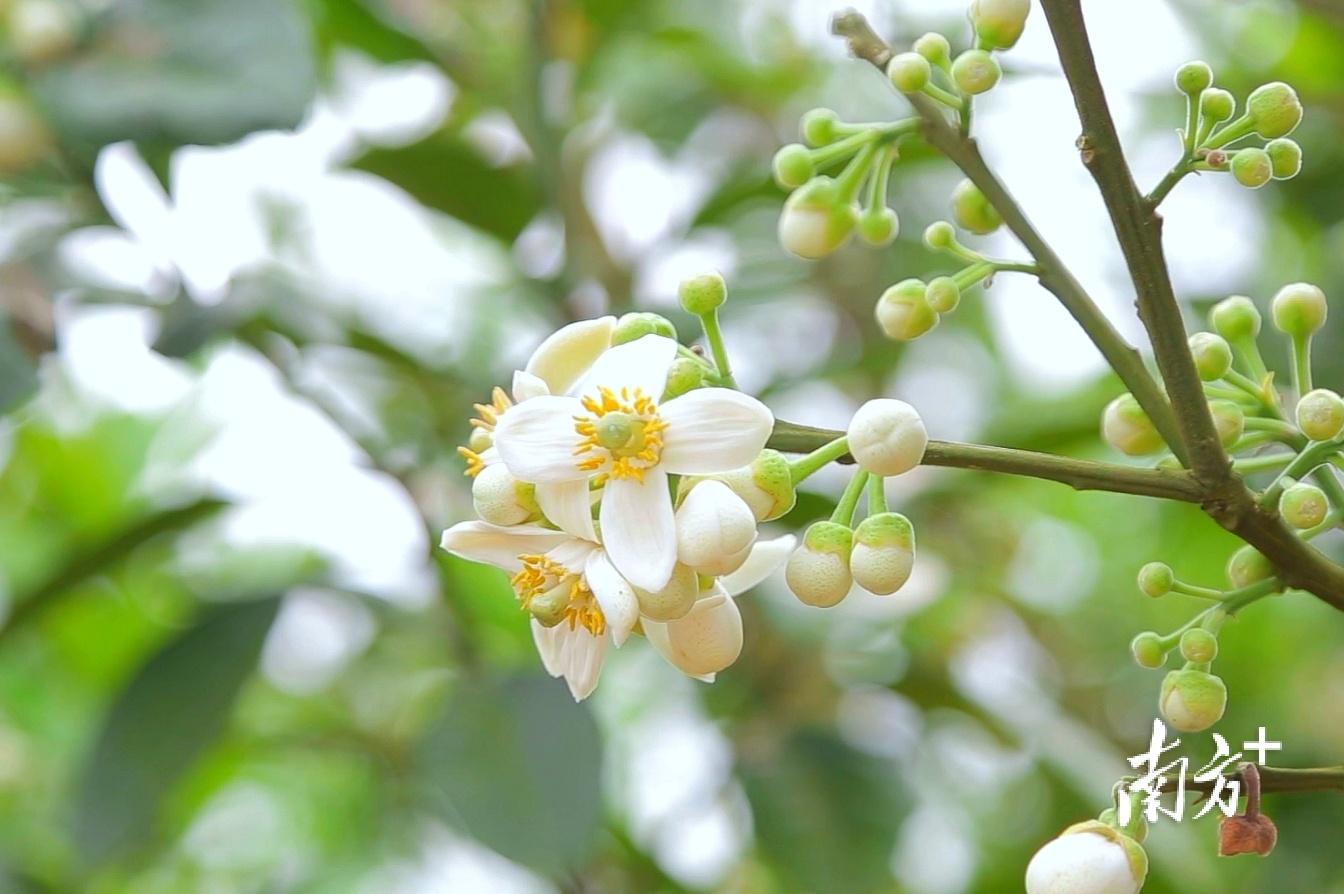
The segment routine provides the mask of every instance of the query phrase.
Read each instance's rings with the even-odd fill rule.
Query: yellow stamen
[[[470,420],[472,427],[492,431],[497,423],[499,416],[512,406],[513,402],[505,391],[497,385],[492,391],[490,404],[473,404],[478,417]]]
[[[523,609],[527,610],[534,598],[561,585],[568,584],[568,602],[563,611],[564,619],[561,623],[568,623],[571,630],[581,626],[594,636],[600,636],[605,632],[606,624],[605,618],[584,576],[543,555],[525,554],[518,557],[524,568],[512,576],[511,583]]]
[[[485,469],[486,465],[480,454],[465,446],[458,446],[457,451],[466,461],[467,465],[464,474],[470,477],[474,478],[478,475]]]
[[[588,414],[574,417],[575,431],[581,438],[574,450],[577,469],[590,473],[603,468],[613,478],[643,480],[645,472],[659,461],[663,446],[663,431],[667,425],[658,415],[656,403],[641,390],[622,388],[619,393],[603,386],[597,394],[582,398],[582,405]],[[599,426],[601,419],[617,413],[621,418],[613,425]],[[612,439],[624,436],[624,443]]]

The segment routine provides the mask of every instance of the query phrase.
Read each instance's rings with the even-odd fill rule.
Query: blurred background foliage
[[[1191,581],[1215,583],[1233,542],[1192,508],[952,470],[920,470],[893,486],[892,500],[916,522],[921,549],[917,579],[895,600],[856,595],[832,612],[802,609],[774,582],[743,598],[748,640],[741,661],[710,688],[678,677],[637,640],[614,658],[596,698],[580,707],[542,673],[503,574],[437,553],[437,532],[471,510],[458,456],[471,410],[551,327],[597,313],[658,308],[691,333],[673,298],[678,278],[713,265],[729,273],[728,337],[742,380],[787,419],[840,426],[861,399],[891,393],[916,403],[938,436],[1098,457],[1097,413],[1118,388],[1055,308],[1029,284],[997,285],[924,340],[903,349],[880,340],[868,315],[886,284],[939,269],[917,236],[944,208],[953,173],[925,151],[907,152],[892,187],[906,235],[886,253],[851,248],[816,266],[785,258],[772,234],[781,195],[767,178],[769,158],[808,107],[826,103],[853,120],[902,114],[883,83],[825,35],[830,6],[811,0],[498,0],[0,0],[0,405],[0,890],[113,892],[694,891],[1017,891],[1029,855],[1064,825],[1097,812],[1148,736],[1159,678],[1130,664],[1125,646],[1137,629],[1176,627],[1189,607],[1144,600],[1131,583],[1139,564],[1160,557]],[[1202,54],[1238,96],[1267,79],[1289,79],[1308,104],[1303,175],[1252,195],[1214,176],[1184,185],[1169,206],[1168,247],[1193,316],[1229,290],[1264,298],[1281,282],[1306,278],[1344,295],[1344,12],[1334,0],[1090,3],[1099,56],[1143,179],[1172,161],[1179,107],[1166,82],[1176,63]],[[1225,633],[1218,666],[1233,696],[1220,730],[1236,745],[1262,725],[1285,742],[1284,765],[1338,763],[1344,753],[1344,668],[1337,615],[1308,597],[1263,603]],[[1127,288],[1100,211],[1074,170],[1072,115],[1038,10],[978,126],[992,157],[1116,316],[1127,320]],[[1216,860],[1212,819],[1154,829],[1150,891],[1344,891],[1336,796],[1270,799],[1281,842],[1271,860]],[[965,43],[961,2],[873,2],[864,9],[895,43],[936,27]],[[830,511],[840,477],[811,481],[785,529]],[[1319,383],[1344,383],[1338,325],[1323,334]],[[1208,737],[1187,737],[1195,767],[1212,751]]]

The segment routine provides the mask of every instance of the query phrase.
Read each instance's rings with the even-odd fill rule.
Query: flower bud
[[[1269,817],[1263,814],[1226,816],[1220,818],[1218,856],[1234,856],[1244,854],[1255,854],[1259,856],[1268,856],[1273,850],[1277,842],[1277,828]]]
[[[1292,139],[1280,138],[1268,142],[1264,147],[1271,160],[1274,179],[1282,180],[1294,178],[1300,171],[1302,163],[1302,151],[1300,145]]]
[[[902,587],[909,578],[913,567],[915,546],[913,529],[908,519],[898,513],[886,512],[871,516],[863,520],[854,531],[853,546],[849,562],[853,579],[860,587],[874,594],[883,596],[893,594]]]
[[[1320,441],[1331,440],[1339,436],[1344,429],[1344,398],[1335,392],[1328,389],[1316,389],[1301,397],[1296,409],[1296,417],[1299,429],[1311,440]]]
[[[721,481],[712,478],[701,481],[692,488],[676,511],[675,518],[678,561],[704,574],[715,576],[729,573],[741,565],[757,534],[755,515],[743,500]]]
[[[1210,87],[1213,81],[1213,72],[1207,63],[1196,60],[1184,64],[1177,69],[1174,78],[1175,87],[1182,93],[1193,97]]]
[[[1210,382],[1217,381],[1227,374],[1232,364],[1232,353],[1226,339],[1214,333],[1206,332],[1198,332],[1190,336],[1188,343],[1201,381]]]
[[[1138,894],[1146,878],[1148,867],[1146,853],[1137,841],[1111,826],[1095,820],[1069,827],[1060,836],[1043,846],[1032,858],[1026,870],[1025,883],[1026,894]]]
[[[1301,121],[1303,110],[1297,95],[1292,87],[1282,82],[1273,82],[1259,87],[1250,94],[1247,101],[1247,112],[1257,134],[1268,139],[1283,137],[1292,132]]]
[[[838,118],[833,110],[826,108],[815,108],[804,114],[800,122],[800,129],[803,139],[812,146],[821,146],[833,142],[838,136],[836,126]]]
[[[1246,545],[1235,551],[1229,559],[1226,568],[1226,574],[1233,587],[1240,588],[1267,579],[1274,575],[1274,569],[1266,557],[1253,547]]]
[[[50,132],[45,122],[28,101],[20,95],[0,85],[0,173],[11,174],[27,169],[42,159],[52,147],[53,143]]]
[[[953,61],[951,70],[952,78],[959,90],[970,95],[979,95],[992,89],[999,81],[1002,73],[999,64],[989,52],[978,49],[972,49],[963,52]]]
[[[973,0],[969,12],[970,18],[981,45],[996,49],[1009,49],[1017,42],[1021,35],[1031,7],[1030,0]]]
[[[740,611],[732,598],[718,590],[699,599],[685,616],[664,624],[645,624],[646,634],[661,654],[682,672],[692,676],[703,676],[716,673],[729,667],[740,655],[743,643],[743,629]]]
[[[887,70],[888,77],[895,88],[903,93],[918,93],[929,83],[931,76],[931,66],[929,60],[917,52],[905,52],[893,56],[888,65]]]
[[[660,591],[652,592],[633,587],[639,606],[640,615],[651,620],[664,622],[683,617],[691,610],[700,594],[700,580],[694,569],[679,562],[675,565],[669,583]]]
[[[1225,448],[1229,448],[1239,440],[1244,432],[1245,416],[1241,407],[1232,401],[1222,400],[1209,401],[1209,410],[1221,443]]]
[[[785,189],[795,189],[805,184],[815,173],[815,166],[807,147],[793,142],[782,147],[776,153],[772,162],[773,175],[777,183]]]
[[[653,334],[676,340],[678,336],[673,324],[663,316],[649,312],[631,312],[620,317],[611,333],[611,344],[614,346],[634,341],[646,335]]]
[[[802,544],[789,557],[786,567],[786,583],[798,599],[806,604],[817,607],[831,607],[843,600],[851,588],[853,583],[849,562],[853,541],[853,532],[846,525],[829,521],[820,521],[812,524],[805,533]]]
[[[848,239],[855,226],[857,214],[853,205],[841,198],[835,181],[828,177],[816,177],[799,187],[786,201],[778,223],[778,235],[783,248],[804,259],[816,260],[832,253]]]
[[[789,460],[781,452],[765,448],[749,466],[707,476],[683,476],[680,480],[676,499],[679,505],[695,486],[706,480],[716,480],[721,482],[747,504],[757,521],[768,521],[782,517],[792,509],[796,501],[796,494]]]
[[[1142,812],[1131,814],[1131,823],[1134,827],[1131,832],[1127,832],[1137,843],[1141,844],[1145,842],[1149,829],[1147,821]],[[1098,817],[1098,821],[1107,826],[1119,829],[1118,812],[1115,807],[1104,809]]]
[[[1167,655],[1162,646],[1160,638],[1157,634],[1151,631],[1144,631],[1135,636],[1131,642],[1130,649],[1135,662],[1142,667],[1152,669],[1159,668],[1165,663]]]
[[[930,307],[925,298],[926,285],[919,279],[906,279],[888,288],[879,299],[875,307],[875,317],[886,336],[896,341],[909,341],[924,335],[935,327],[939,320],[938,314]]]
[[[951,224],[945,221],[936,221],[927,226],[923,235],[923,241],[930,249],[938,251],[945,250],[951,247],[955,241],[955,231]]]
[[[486,466],[472,481],[473,505],[478,516],[484,521],[501,526],[517,525],[536,517],[541,513],[536,502],[534,485],[520,481],[510,473],[504,463],[498,462]]]
[[[1162,682],[1159,707],[1162,715],[1177,731],[1194,733],[1203,731],[1214,725],[1223,716],[1228,698],[1225,683],[1217,676],[1191,668],[1170,671]]]
[[[860,238],[871,245],[879,247],[887,245],[895,239],[899,231],[899,220],[895,211],[887,207],[876,207],[864,211],[860,216],[857,223],[857,231]]]
[[[1268,153],[1258,148],[1245,148],[1237,151],[1230,162],[1230,170],[1237,182],[1248,188],[1257,189],[1271,181],[1273,174],[1273,165]]]
[[[662,399],[666,401],[701,387],[706,384],[705,376],[708,370],[704,363],[689,357],[682,356],[675,359],[669,367],[667,379]]]
[[[1304,482],[1299,482],[1285,489],[1280,498],[1279,507],[1280,514],[1289,525],[1300,530],[1313,527],[1323,522],[1329,510],[1329,502],[1324,492],[1317,486]]]
[[[1144,565],[1140,570],[1138,576],[1138,586],[1141,592],[1153,598],[1159,598],[1171,592],[1175,582],[1174,573],[1170,566],[1160,562],[1151,562]]]
[[[1219,302],[1214,306],[1210,314],[1210,319],[1213,329],[1226,340],[1233,343],[1255,337],[1260,330],[1261,317],[1252,300],[1244,296],[1234,295]]]
[[[998,212],[975,184],[966,178],[958,184],[952,194],[951,202],[954,219],[962,228],[979,235],[986,235],[996,230],[1002,223],[1002,219]]]
[[[1197,627],[1187,630],[1182,634],[1179,647],[1182,657],[1189,662],[1197,664],[1206,664],[1213,661],[1216,657],[1218,652],[1218,641],[1215,635],[1207,629]]]
[[[1231,118],[1235,112],[1236,104],[1235,98],[1229,91],[1217,88],[1210,88],[1202,91],[1199,98],[1199,108],[1200,114],[1204,119],[1217,123],[1225,121]]]
[[[1165,445],[1162,437],[1135,398],[1127,393],[1116,398],[1107,405],[1102,414],[1102,434],[1105,440],[1117,449],[1129,456],[1143,456],[1161,451]]]
[[[32,66],[52,61],[65,55],[75,46],[79,24],[75,14],[76,5],[54,0],[19,0],[11,6],[8,18],[8,42],[21,59]]]
[[[929,32],[914,41],[912,49],[926,59],[933,65],[940,67],[944,67],[950,64],[951,52],[950,44],[946,37],[936,32]]]
[[[961,295],[959,286],[953,278],[946,276],[940,276],[931,280],[925,288],[925,299],[928,305],[936,312],[940,314],[950,313],[955,310],[959,303]]]
[[[916,410],[910,404],[895,399],[883,398],[868,401],[860,407],[851,420],[847,432],[849,451],[863,470],[885,477],[900,475],[920,464],[929,440],[925,426]]]
[[[1299,338],[1308,336],[1319,330],[1326,320],[1328,308],[1326,298],[1321,289],[1309,283],[1294,283],[1282,287],[1271,300],[1271,316],[1276,328],[1288,335]]]
[[[715,271],[688,278],[680,283],[678,292],[681,305],[686,312],[696,316],[704,316],[712,313],[725,303],[727,295],[727,288],[723,277]]]

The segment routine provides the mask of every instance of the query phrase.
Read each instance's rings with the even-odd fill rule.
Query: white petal
[[[667,424],[660,464],[671,474],[707,474],[729,471],[751,463],[764,447],[773,427],[773,416],[768,408],[758,400],[735,390],[723,388],[695,389],[660,406],[659,414]]]
[[[545,554],[548,559],[574,573],[581,574],[585,568],[589,555],[598,548],[595,543],[567,537],[566,541],[554,547]]]
[[[583,478],[569,481],[537,484],[535,488],[535,498],[545,517],[564,531],[576,537],[595,542],[597,538],[592,517],[592,496],[587,479]]]
[[[796,539],[792,534],[772,539],[755,542],[742,566],[732,573],[722,577],[719,582],[729,595],[736,596],[752,588],[767,578],[784,564],[796,546]]]
[[[639,618],[639,604],[632,587],[617,571],[601,550],[595,550],[587,560],[585,574],[588,584],[601,608],[615,645],[621,647]]]
[[[531,626],[534,641],[545,670],[553,677],[559,677],[563,671],[561,663],[563,640],[560,635],[568,630],[562,625],[548,628],[533,618]]]
[[[602,540],[608,556],[619,572],[633,585],[651,592],[662,590],[670,579],[676,559],[676,541],[673,508],[666,475],[660,468],[646,470],[643,483],[632,479],[609,479],[604,488],[600,515]]]
[[[720,566],[740,552],[743,560],[757,535],[756,518],[748,505],[721,481],[710,479],[698,483],[685,498],[675,514],[679,562],[708,574],[726,573]],[[743,563],[736,561],[726,570],[734,570]]]
[[[575,461],[574,450],[579,440],[574,428],[574,416],[584,411],[576,399],[558,396],[539,396],[511,407],[501,416],[495,430],[494,445],[503,461],[517,478],[534,483],[564,481],[588,477],[589,473],[579,469]]]
[[[607,316],[601,318],[576,322],[563,327],[545,339],[526,364],[526,372],[542,380],[552,394],[564,394],[591,367],[594,362],[609,346],[616,317]]]
[[[131,142],[120,142],[103,147],[95,161],[94,182],[100,198],[114,220],[141,241],[154,257],[156,265],[165,271],[172,270],[173,222],[168,198],[163,188]]]
[[[646,625],[645,632],[650,641],[667,660],[684,673],[697,677],[719,672],[731,665],[740,654],[743,642],[742,618],[735,601],[717,588],[712,594],[702,597],[685,617],[665,624]]]
[[[564,657],[563,675],[575,700],[581,701],[587,698],[596,688],[604,661],[608,639],[605,635],[594,637],[586,628],[578,627],[570,630],[566,624],[558,625],[562,631]]]
[[[513,400],[517,403],[536,397],[546,395],[551,393],[545,381],[533,374],[519,370],[514,373],[511,389]]]
[[[527,525],[500,527],[479,521],[468,521],[454,525],[443,533],[440,544],[442,548],[460,557],[497,566],[511,572],[517,572],[522,566],[518,559],[519,555],[545,553],[565,543],[573,542],[574,538],[563,532]]]
[[[676,356],[677,346],[675,341],[659,335],[646,335],[634,341],[610,349],[601,355],[580,382],[575,393],[585,397],[592,394],[603,386],[618,392],[623,388],[640,391],[657,402],[665,389],[668,370]]]

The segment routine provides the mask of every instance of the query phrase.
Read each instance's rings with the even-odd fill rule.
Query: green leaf
[[[87,867],[98,867],[137,848],[152,836],[160,806],[167,793],[223,731],[238,693],[255,668],[264,640],[280,603],[274,597],[229,604],[210,611],[201,622],[164,646],[142,666],[114,703],[85,766],[74,801],[75,819],[74,842]]]
[[[595,722],[586,707],[574,704],[561,681],[531,674],[496,681],[466,679],[451,699],[442,720],[430,731],[421,748],[421,767],[432,808],[489,847],[514,860],[553,875],[581,865],[591,849],[601,819],[601,740]]]
[[[36,391],[38,384],[37,374],[33,363],[16,340],[8,317],[0,314],[0,413],[7,412],[26,400]]]
[[[396,26],[383,11],[361,0],[305,0],[305,4],[314,20],[319,40],[325,53],[339,46],[351,46],[380,61],[387,62],[398,62],[411,59],[435,62],[437,57],[418,37]]]

